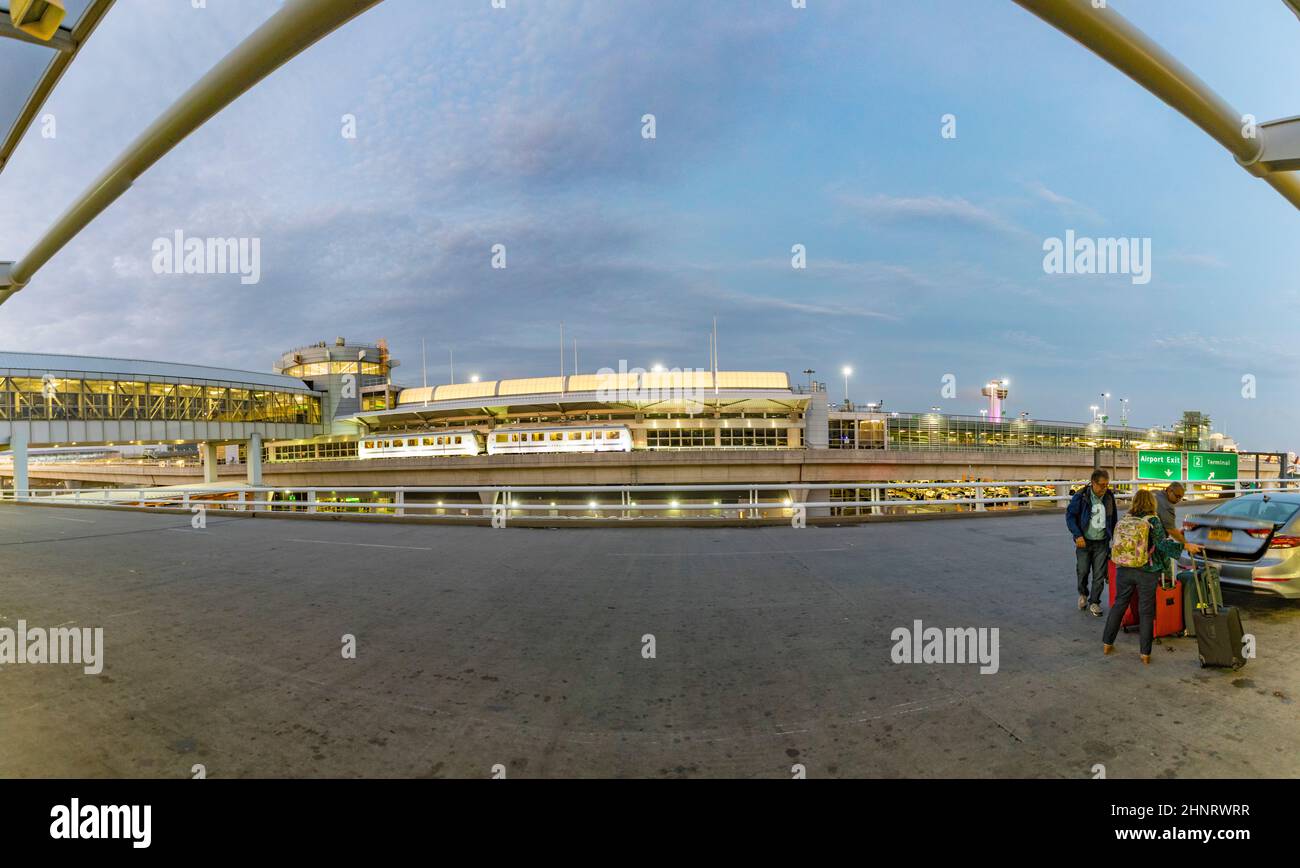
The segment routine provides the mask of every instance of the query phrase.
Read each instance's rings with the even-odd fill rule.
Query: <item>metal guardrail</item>
[[[273,516],[300,515],[370,516],[391,519],[415,518],[444,520],[451,523],[489,519],[494,527],[505,527],[513,520],[541,518],[566,523],[625,521],[632,522],[726,520],[747,522],[787,520],[795,527],[804,527],[812,510],[826,517],[839,510],[839,518],[935,513],[936,508],[960,513],[1057,507],[1070,500],[1070,491],[1086,483],[1082,480],[1018,480],[1010,481],[715,484],[675,486],[655,485],[378,487],[288,487],[57,489],[0,491],[0,502],[73,508],[170,509],[194,513],[223,512]],[[1187,504],[1250,492],[1300,491],[1300,480],[1237,479],[1206,484],[1187,482]],[[1128,500],[1135,488],[1159,485],[1147,481],[1123,480],[1111,485],[1118,499]],[[811,493],[832,490],[857,491],[857,500],[807,500]],[[654,494],[666,499],[641,504],[638,494]],[[942,497],[945,491],[971,490],[972,496]],[[1056,488],[1056,494],[1022,493],[1027,489]],[[768,500],[774,492],[785,496]]]

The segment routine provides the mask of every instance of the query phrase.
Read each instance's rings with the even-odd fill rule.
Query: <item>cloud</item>
[[[1095,222],[1103,222],[1101,215],[1094,209],[1075,200],[1051,190],[1040,182],[1035,182],[1029,186],[1034,195],[1041,200],[1053,206],[1065,216],[1082,217]]]
[[[944,197],[936,195],[905,197],[876,194],[868,196],[846,194],[840,196],[840,202],[853,212],[870,220],[881,222],[900,222],[905,221],[928,222],[952,226],[962,226],[991,232],[1018,235],[1026,234],[1024,230],[992,210],[977,205],[960,196]]]

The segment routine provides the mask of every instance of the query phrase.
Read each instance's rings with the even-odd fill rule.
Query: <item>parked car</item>
[[[1300,491],[1270,493],[1251,493],[1223,502],[1207,512],[1185,516],[1183,526],[1187,541],[1204,546],[1206,557],[1220,569],[1223,587],[1300,600]],[[1190,568],[1190,557],[1185,553],[1180,559],[1181,568]]]

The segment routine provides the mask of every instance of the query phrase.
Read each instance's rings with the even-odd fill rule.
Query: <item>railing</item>
[[[626,521],[631,522],[788,522],[802,528],[809,518],[839,520],[943,512],[968,513],[1007,512],[1061,507],[1083,480],[1017,480],[968,482],[892,482],[765,484],[429,487],[289,487],[54,489],[0,491],[0,501],[45,506],[132,509],[171,509],[194,513],[225,512],[270,516],[317,515],[437,519],[451,523],[489,519],[494,527],[504,527],[513,521],[542,519],[559,523]],[[1245,492],[1300,491],[1300,480],[1238,479],[1205,484],[1189,482],[1186,503],[1220,499]],[[1118,499],[1129,500],[1135,487],[1153,487],[1154,483],[1126,480],[1112,485]],[[820,494],[834,490],[853,492],[854,499],[821,499]],[[1052,494],[1029,493],[1033,490],[1054,489]]]

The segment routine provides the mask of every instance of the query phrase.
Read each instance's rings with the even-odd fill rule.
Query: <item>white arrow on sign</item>
[[[1165,472],[1167,477],[1171,476],[1172,474],[1172,470],[1168,468]]]
[[[1209,479],[1213,479],[1215,476],[1215,472],[1211,471],[1208,476]]]

